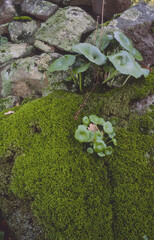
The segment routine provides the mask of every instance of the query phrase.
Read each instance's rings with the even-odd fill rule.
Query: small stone
[[[45,20],[46,20],[52,15],[56,12],[59,7],[56,5],[47,1],[41,0],[24,0],[22,4],[21,3],[21,8],[24,13],[29,14],[38,18],[38,19]]]

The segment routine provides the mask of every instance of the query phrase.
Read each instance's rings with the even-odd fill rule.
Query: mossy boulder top
[[[90,31],[94,30],[96,24],[92,17],[85,12],[85,11],[78,7],[65,7],[67,8],[60,9],[44,23],[43,23],[41,28],[37,31],[36,35],[35,35],[37,40],[40,40],[48,43],[60,49],[67,50],[65,51],[69,51],[71,50],[71,46],[79,43],[82,35]]]

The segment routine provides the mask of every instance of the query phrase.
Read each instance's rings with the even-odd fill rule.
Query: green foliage
[[[126,35],[119,31],[115,31],[114,36],[108,35],[104,35],[101,44],[96,40],[96,46],[94,46],[88,43],[82,43],[72,46],[72,52],[78,53],[77,57],[73,55],[66,55],[54,61],[49,68],[49,71],[53,72],[55,71],[68,70],[71,76],[65,80],[73,80],[76,86],[79,86],[79,90],[82,91],[82,84],[81,73],[87,71],[91,64],[92,64],[96,73],[97,81],[99,77],[104,78],[104,73],[107,73],[107,78],[103,79],[103,83],[105,83],[112,80],[113,83],[115,76],[120,73],[129,76],[125,79],[123,86],[131,76],[138,78],[143,75],[145,77],[149,74],[149,70],[142,68],[135,60],[142,61],[143,59],[141,55],[138,50],[134,48],[132,42]],[[106,48],[114,38],[118,41],[121,47],[125,49],[106,57],[101,51],[105,50]],[[97,46],[100,44],[101,52]],[[114,65],[111,66],[110,62]],[[83,60],[84,57],[87,60]],[[102,69],[101,65],[104,65]],[[107,59],[110,61],[109,63]]]
[[[1,229],[0,231],[0,240],[4,240],[4,232],[1,232]]]
[[[17,16],[13,18],[13,20],[18,21],[32,21],[33,19],[31,17],[27,16]]]
[[[95,151],[99,156],[103,157],[106,155],[111,155],[113,152],[113,148],[110,146],[107,145],[112,142],[113,145],[117,145],[117,142],[115,138],[115,130],[113,127],[111,122],[110,121],[106,121],[102,118],[97,117],[99,116],[94,115],[90,115],[89,118],[87,116],[83,117],[82,121],[84,125],[79,125],[76,131],[75,132],[75,139],[79,141],[81,143],[88,143],[87,146],[87,151],[90,155]]]

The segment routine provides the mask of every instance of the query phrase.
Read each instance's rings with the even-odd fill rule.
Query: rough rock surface
[[[12,3],[12,0],[1,0],[0,5],[0,25],[3,24],[7,23],[7,22],[11,21],[16,13],[16,11]]]
[[[36,21],[24,22],[14,21],[9,24],[9,31],[11,39],[13,42],[18,43],[25,42],[29,44],[33,44],[34,42],[34,35],[37,30],[38,30],[39,26]]]
[[[15,44],[9,43],[8,41],[8,43],[1,45],[0,46],[0,61],[1,67],[9,63],[11,60],[19,58],[25,57],[32,53],[33,49],[33,47],[25,43]]]
[[[27,14],[27,13],[36,17],[42,20],[47,20],[50,16],[54,14],[58,8],[58,6],[54,4],[47,1],[37,0],[24,0],[21,6],[22,11]]]
[[[144,59],[143,63],[145,66],[150,65],[150,66],[154,64],[154,44],[153,31],[154,11],[154,6],[150,6],[143,2],[140,2],[139,4],[129,9],[123,13],[122,13],[120,17],[110,22],[106,29],[104,30],[108,31],[118,29],[122,30],[133,42],[134,47],[138,49],[141,53]]]
[[[79,43],[82,35],[90,31],[95,28],[95,22],[92,17],[85,12],[85,11],[80,8],[76,7],[67,7],[63,9],[60,9],[44,23],[43,23],[41,28],[37,31],[36,35],[36,39],[39,40],[46,42],[60,49],[67,50],[65,51],[70,51],[72,45],[77,44]]]
[[[69,5],[72,6],[92,6],[92,0],[70,0]]]
[[[9,33],[8,28],[8,23],[0,25],[0,35],[1,35]]]
[[[114,14],[116,13],[120,13],[124,11],[129,8],[131,4],[131,0],[108,0],[106,1],[105,2],[104,9],[104,13],[103,15],[105,20],[107,20],[111,19]],[[102,2],[104,1],[100,0],[93,0],[93,11],[98,15],[102,15]]]
[[[39,56],[29,57],[24,59],[20,59],[10,65],[9,65],[1,72],[2,84],[2,94],[5,98],[6,97],[10,95],[17,96],[24,98],[28,96],[35,95],[41,96],[42,94],[42,90],[49,85],[46,72],[51,61],[58,57],[58,55],[53,53],[51,56],[48,54],[43,54]]]

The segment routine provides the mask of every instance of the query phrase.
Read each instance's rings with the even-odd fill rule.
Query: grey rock
[[[124,11],[129,8],[131,4],[131,0],[107,0],[106,2],[105,0],[104,11],[103,16],[105,20],[110,20],[112,18],[114,14],[123,12]],[[93,0],[93,11],[98,15],[102,15],[102,2],[104,1],[100,0]]]
[[[1,35],[9,33],[8,28],[8,23],[0,25],[0,35]]]
[[[48,45],[41,41],[37,40],[34,42],[34,46],[38,49],[46,53],[54,52],[55,48],[54,50],[54,47]]]
[[[153,104],[154,104],[154,94],[150,94],[152,95],[148,95],[146,98],[142,99],[141,99],[133,104],[132,109],[137,111],[139,114],[144,113],[147,109],[148,111],[149,106]]]
[[[21,8],[24,13],[29,14],[38,18],[38,19],[45,20],[46,20],[57,11],[58,7],[58,6],[54,4],[47,1],[41,0],[24,0],[22,4],[21,3]]]
[[[31,54],[32,54],[33,50],[33,47],[25,43],[15,44],[9,43],[8,41],[8,43],[1,45],[0,46],[0,63],[1,67],[4,66],[14,59],[19,59],[17,58],[25,57]]]
[[[92,17],[85,12],[85,11],[78,7],[65,7],[67,8],[60,9],[44,23],[42,25],[35,35],[37,40],[40,40],[48,43],[51,45],[63,50],[70,51],[71,51],[71,46],[79,43],[82,35],[91,31],[94,30],[95,26],[95,22]]]
[[[138,49],[140,52],[144,60],[143,60],[142,64],[146,66],[150,64],[150,66],[154,64],[154,39],[152,31],[153,27],[154,15],[154,6],[150,6],[144,2],[140,2],[139,4],[127,10],[123,13],[122,13],[120,17],[110,22],[106,29],[105,27],[104,30],[107,31],[113,31],[117,29],[121,30],[124,34],[132,40],[134,47]]]
[[[30,57],[24,59],[20,59],[16,61],[4,68],[5,69],[1,72],[2,84],[2,95],[3,97],[12,96],[19,96],[23,98],[34,95],[37,96],[41,96],[42,94],[42,89],[43,89],[49,86],[49,82],[47,76],[47,70],[49,66],[50,63],[60,55],[54,53],[50,55],[44,53],[43,55]]]
[[[70,0],[69,3],[70,6],[88,6],[92,7],[92,0]]]
[[[15,15],[16,13],[16,11],[12,3],[12,0],[2,0],[0,3],[0,25],[3,24],[4,24],[11,21]]]
[[[63,0],[46,0],[57,5],[60,5],[61,4]]]
[[[22,22],[16,21],[14,21],[9,24],[9,31],[11,39],[14,43],[19,43],[24,42],[29,44],[33,44],[34,42],[34,35],[37,30],[38,30],[39,26],[36,21]]]

